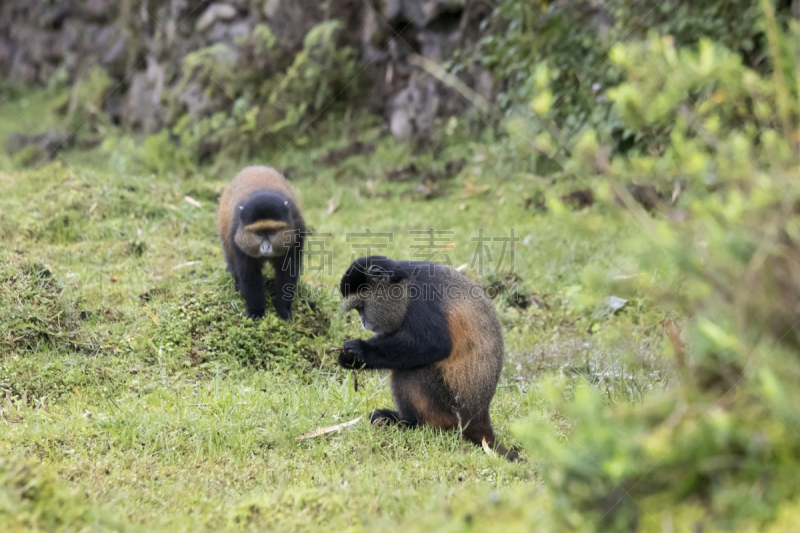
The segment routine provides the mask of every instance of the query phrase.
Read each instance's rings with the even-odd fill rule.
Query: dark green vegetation
[[[436,130],[440,148],[435,154],[396,143],[374,128],[347,126],[358,135],[341,138],[344,120],[334,113],[317,126],[303,145],[267,151],[256,160],[284,169],[300,192],[308,223],[331,235],[324,248],[333,252],[331,270],[307,271],[293,327],[271,315],[255,325],[239,319],[244,307],[224,269],[212,217],[218,193],[240,165],[222,157],[210,165],[185,164],[164,142],[134,140],[109,129],[102,146],[32,168],[4,155],[0,161],[1,368],[0,525],[5,529],[241,530],[660,531],[792,531],[800,517],[800,364],[798,346],[800,276],[798,27],[772,12],[772,4],[709,3],[705,19],[700,3],[645,14],[672,25],[679,14],[687,24],[666,27],[673,37],[632,33],[630,41],[610,47],[602,80],[619,80],[606,91],[608,123],[636,141],[626,149],[612,127],[564,118],[557,64],[520,54],[527,89],[517,97],[532,113],[510,113],[498,130],[472,135],[466,119],[455,119]],[[342,316],[328,290],[352,258],[346,232],[395,232],[384,253],[398,258],[414,254],[412,229],[452,230],[451,243],[440,246],[455,266],[470,262],[480,227],[490,236],[518,235],[514,277],[467,269],[468,275],[502,290],[496,302],[506,339],[507,363],[491,413],[501,442],[522,444],[528,464],[510,464],[460,442],[456,433],[373,428],[363,420],[338,432],[296,441],[315,428],[347,422],[391,401],[384,375],[352,374],[335,366],[336,346],[362,333],[355,318]],[[55,123],[52,93],[34,93],[0,106],[0,135]],[[717,5],[748,14],[720,16]],[[358,153],[350,158],[332,157],[331,149]],[[352,148],[356,139],[375,151]]]

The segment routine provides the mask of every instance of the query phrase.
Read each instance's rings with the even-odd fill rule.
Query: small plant
[[[45,347],[49,347],[63,350],[74,346],[77,340],[76,335],[79,331],[75,302],[68,301],[64,295],[64,287],[53,275],[49,269],[40,263],[10,252],[1,252],[0,257],[0,349],[6,353],[32,351]]]
[[[108,119],[102,107],[108,91],[112,89],[112,80],[108,73],[99,66],[91,69],[75,82],[67,100],[63,105],[62,109],[66,116],[65,121],[65,128],[72,133],[87,130],[91,131],[98,126],[108,123]]]
[[[330,322],[322,302],[312,299],[300,299],[295,302],[296,311],[293,323],[289,324],[278,318],[273,309],[268,309],[265,317],[257,322],[243,318],[238,293],[222,291],[218,292],[206,292],[191,297],[168,311],[159,322],[160,341],[167,355],[177,356],[192,365],[211,360],[223,361],[229,358],[238,362],[264,368],[273,368],[276,364],[284,368],[303,369],[320,363],[319,351],[314,339],[326,333]]]

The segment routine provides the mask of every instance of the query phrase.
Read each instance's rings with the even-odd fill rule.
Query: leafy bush
[[[339,21],[332,20],[317,25],[305,37],[302,51],[295,58],[294,62],[279,80],[276,87],[270,93],[268,104],[264,109],[263,121],[270,133],[280,133],[284,131],[296,132],[303,122],[315,114],[323,111],[353,79],[355,72],[355,51],[349,47],[339,47],[336,43],[336,36],[342,25]]]
[[[667,319],[668,349],[681,380],[662,392],[645,396],[643,403],[608,405],[604,396],[588,384],[574,389],[554,380],[544,387],[551,402],[545,420],[520,424],[519,435],[539,464],[548,488],[544,494],[523,493],[496,510],[486,509],[488,530],[505,530],[515,523],[551,531],[788,531],[800,517],[800,357],[800,185],[796,178],[800,131],[797,116],[798,89],[795,82],[800,25],[783,32],[769,2],[762,2],[775,72],[763,73],[744,64],[742,57],[719,43],[704,40],[695,48],[677,48],[675,38],[651,36],[647,41],[616,45],[609,56],[627,81],[608,94],[625,126],[649,139],[650,153],[597,159],[600,148],[613,140],[599,131],[586,132],[564,151],[573,155],[554,178],[589,174],[603,208],[643,230],[624,245],[639,262],[630,273],[643,296],[686,319],[681,326]],[[658,201],[653,215],[644,212],[621,183],[652,184],[673,193]],[[552,416],[563,417],[572,428],[565,437],[552,431]],[[615,280],[598,282],[598,288],[607,289]],[[549,205],[556,207],[560,199],[550,196]],[[483,528],[484,518],[469,527]]]
[[[711,40],[739,54],[747,66],[766,70],[769,66],[766,60],[768,56],[766,35],[764,33],[759,2],[751,0],[735,0],[723,2],[712,0],[691,1],[677,0],[661,2],[656,5],[650,2],[638,0],[615,3],[617,24],[632,37],[642,39],[653,29],[657,29],[659,34],[672,36],[679,47],[693,46],[702,38]],[[786,4],[782,9],[781,17],[789,15]]]
[[[107,71],[99,67],[94,67],[75,82],[68,97],[61,107],[66,116],[64,126],[71,133],[81,132],[87,130],[91,131],[98,126],[109,122],[103,111],[103,103],[108,93],[112,88],[112,80]]]
[[[588,126],[608,139],[613,152],[626,152],[632,148],[645,149],[647,139],[614,112],[606,91],[624,81],[625,72],[608,56],[614,43],[644,38],[648,32],[672,36],[677,46],[694,48],[702,39],[714,41],[735,52],[751,66],[763,71],[769,67],[765,50],[767,42],[757,4],[751,0],[720,2],[709,0],[694,2],[678,0],[655,4],[645,1],[567,2],[523,2],[504,0],[494,9],[486,35],[476,47],[456,62],[455,71],[469,62],[477,62],[505,84],[498,98],[499,105],[516,115],[526,114],[529,101],[552,102],[542,107],[550,111],[548,117],[568,139]],[[547,121],[531,120],[528,126],[534,136],[552,129]],[[784,7],[778,17],[785,18],[788,14]],[[542,85],[542,76],[546,76],[547,88]]]

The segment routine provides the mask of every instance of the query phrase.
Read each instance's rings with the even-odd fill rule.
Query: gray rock
[[[208,40],[212,43],[218,43],[222,42],[234,45],[238,40],[238,38],[246,37],[249,33],[248,23],[245,21],[240,21],[233,23],[227,23],[219,21],[214,24],[212,28],[208,33]]]
[[[229,25],[221,21],[217,21],[212,25],[211,29],[207,35],[207,41],[211,43],[217,43],[227,41]]]
[[[439,108],[439,98],[435,79],[430,76],[414,73],[407,87],[399,92],[392,98],[389,106],[390,124],[390,130],[397,139],[406,139],[412,136],[427,137],[430,133]]]
[[[457,13],[464,9],[464,2],[461,0],[387,0],[384,5],[384,18],[389,22],[410,22],[419,28],[425,27],[438,17],[445,13]]]
[[[76,19],[72,19],[64,23],[62,33],[67,51],[77,47],[81,41],[84,35],[88,30],[93,35],[97,32],[95,24],[86,24],[81,22]]]
[[[43,59],[58,62],[65,56],[67,50],[66,43],[67,43],[66,36],[62,31],[57,33],[50,33],[46,42],[46,46],[44,50]]]
[[[426,25],[446,13],[459,13],[464,9],[465,3],[463,0],[430,0],[423,2],[422,9],[427,18]]]
[[[128,40],[124,37],[120,37],[103,56],[103,64],[107,66],[116,61],[118,61],[125,55],[125,51],[128,49]]]
[[[73,3],[69,0],[61,0],[44,12],[40,20],[41,27],[48,28],[58,26],[62,24],[67,17],[73,14],[74,10]]]
[[[20,47],[20,51],[24,53],[28,61],[37,65],[41,63],[44,58],[46,49],[48,45],[48,33],[36,30],[30,27],[20,29],[18,34],[19,38],[19,42],[24,42],[26,46]]]
[[[483,69],[479,69],[477,77],[476,91],[488,102],[492,102],[494,99],[494,83],[492,75],[490,71]]]
[[[11,43],[6,39],[0,37],[0,69],[6,69],[10,64],[12,53]]]
[[[212,24],[218,20],[231,20],[237,16],[237,10],[232,6],[227,4],[217,3],[213,3],[208,7],[198,19],[195,27],[197,31],[202,32],[209,28]]]
[[[122,120],[128,125],[133,128],[139,129],[145,133],[155,133],[160,130],[163,120],[161,112],[161,97],[164,81],[164,70],[152,56],[148,56],[147,61],[148,66],[146,72],[136,72],[131,78],[131,85],[122,112]]]
[[[392,22],[396,21],[403,13],[404,0],[386,0],[384,4],[383,16],[387,21]]]
[[[148,93],[148,86],[146,73],[141,72],[136,72],[131,77],[131,81],[123,111],[123,121],[130,126],[135,128],[142,125],[144,115],[145,115],[152,99]]]
[[[627,305],[628,300],[615,296],[608,296],[603,301],[593,312],[593,318],[598,319],[608,317],[617,313]]]
[[[101,61],[104,66],[115,75],[123,74],[124,76],[127,60],[127,39],[124,37],[119,37],[103,56]]]
[[[112,42],[118,31],[116,27],[109,25],[101,28],[97,33],[94,39],[90,39],[89,41],[99,48],[104,48]]]
[[[122,119],[124,99],[118,95],[109,95],[104,102],[104,109],[109,115],[113,123],[119,124]]]
[[[408,112],[403,107],[398,107],[391,112],[390,119],[390,130],[392,134],[396,139],[401,140],[409,139],[414,134],[414,129]]]
[[[185,13],[188,8],[188,0],[170,0],[170,18],[174,19],[183,17]]]
[[[77,6],[79,14],[83,19],[98,22],[106,22],[112,17],[112,6],[110,0],[86,0]]]
[[[7,150],[10,155],[16,154],[23,149],[29,146],[33,146],[40,153],[51,160],[55,158],[59,151],[64,148],[68,148],[74,146],[75,142],[75,136],[65,131],[59,130],[51,130],[42,134],[33,135],[29,135],[18,133],[11,134],[7,143]]]
[[[249,36],[250,30],[249,23],[246,21],[238,21],[238,22],[231,24],[228,30],[229,35],[235,40],[238,38],[243,38]]]
[[[421,47],[420,54],[424,57],[440,62],[452,56],[461,44],[461,34],[458,23],[456,22],[447,26],[420,30],[417,37]]]
[[[201,83],[195,81],[186,85],[179,93],[177,97],[178,102],[183,105],[190,116],[197,118],[205,115],[213,109],[213,104],[207,94],[204,87]]]
[[[306,33],[315,25],[327,19],[326,10],[327,6],[330,17],[336,17],[341,5],[353,0],[331,0],[324,2],[317,0],[267,0],[262,11],[268,20],[269,25],[275,36],[284,41],[289,48],[300,45]],[[360,0],[354,0],[360,8],[365,8]],[[354,11],[351,7],[348,11]]]
[[[265,16],[269,19],[274,18],[278,12],[280,8],[281,0],[267,0],[264,4],[263,11]]]
[[[237,9],[240,13],[245,14],[248,10],[250,6],[250,0],[226,0],[225,3],[230,5]]]
[[[384,63],[390,59],[389,53],[381,50],[367,42],[362,49],[362,60],[368,64],[379,64]]]
[[[37,73],[37,69],[29,61],[25,60],[23,53],[17,53],[13,57],[9,71],[9,78],[12,82],[25,83],[32,83],[36,81]]]

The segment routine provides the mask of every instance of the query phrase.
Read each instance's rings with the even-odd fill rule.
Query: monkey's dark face
[[[342,309],[345,312],[355,309],[359,312],[361,323],[364,328],[378,334],[387,334],[399,330],[404,320],[408,304],[408,289],[410,280],[397,263],[383,256],[369,256],[354,261],[343,276],[340,288],[343,296]]]
[[[289,201],[275,194],[260,193],[253,196],[238,207],[238,212],[240,224],[234,237],[236,244],[248,255],[255,257],[273,257],[283,255],[294,239],[294,233],[289,223],[290,214],[289,207]]]
[[[289,200],[279,195],[265,192],[261,192],[253,195],[239,206],[239,217],[243,226],[248,226],[260,221],[266,220],[281,221],[288,221],[290,217]]]
[[[408,304],[408,279],[397,283],[385,282],[371,282],[356,293],[345,298],[342,303],[342,309],[346,312],[353,309],[358,311],[362,327],[377,334],[387,334],[399,330],[404,320]]]
[[[366,318],[365,307],[364,302],[359,301],[357,307],[355,308],[359,314],[360,321],[363,328],[369,331],[374,331],[375,325],[369,322]]]

